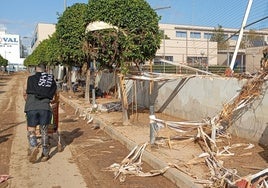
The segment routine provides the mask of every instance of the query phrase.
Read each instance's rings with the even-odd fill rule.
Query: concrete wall
[[[201,120],[207,117],[212,117],[219,113],[223,109],[223,105],[229,102],[233,97],[239,93],[246,80],[240,80],[233,78],[192,77],[194,78],[181,78],[173,81],[154,83],[154,92],[149,98],[149,92],[148,92],[149,84],[148,82],[142,84],[142,88],[143,92],[138,91],[138,98],[139,105],[144,105],[147,107],[154,102],[155,106],[155,110],[174,116],[178,116],[183,119],[195,121]],[[267,91],[262,99],[255,101],[251,108],[247,109],[243,115],[231,126],[230,131],[235,135],[255,141],[268,146],[268,96]],[[267,88],[268,81],[264,85]]]
[[[246,82],[246,80],[239,80],[235,78],[210,77],[204,76],[200,76],[194,77],[182,77],[175,80],[156,82],[152,84],[148,81],[136,81],[137,95],[137,101],[139,106],[143,106],[149,108],[150,105],[155,105],[155,111],[162,112],[174,116],[193,121],[198,121],[208,117],[213,117],[219,113],[223,109],[223,105],[227,103],[235,96],[239,93],[242,87]],[[239,116],[233,125],[232,125],[229,130],[236,135],[268,146],[268,95],[266,90],[268,87],[268,81],[264,85],[264,93],[263,97],[255,101],[252,106],[244,111],[241,116]],[[128,90],[128,96],[130,100],[134,89],[134,82],[132,82],[132,89]]]

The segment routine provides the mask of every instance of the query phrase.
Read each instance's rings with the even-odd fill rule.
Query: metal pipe
[[[242,24],[239,35],[238,40],[236,44],[236,46],[232,59],[230,66],[231,70],[233,70],[234,66],[238,51],[243,35],[244,29],[247,21],[247,17],[248,18],[252,3],[253,3],[253,0],[249,0],[248,3],[244,18]]]
[[[174,63],[174,62],[162,59],[159,60],[161,61],[175,66],[179,66],[184,68],[188,70],[192,70],[193,71],[202,73],[215,76],[220,76],[215,74],[214,74],[210,72],[205,71],[195,68],[188,66],[178,62],[179,63]]]
[[[96,97],[95,93],[95,89],[92,89],[92,104],[95,109],[96,99],[96,98],[95,95]]]
[[[248,27],[257,23],[266,19],[268,19],[268,16],[264,17],[249,24],[244,27],[244,29]],[[235,34],[230,35],[230,37],[229,37],[224,41],[227,41],[237,34],[238,33],[240,32],[240,28],[239,30],[234,33]]]
[[[152,118],[150,118],[150,139],[150,144],[154,144],[155,143],[155,139],[156,131],[158,130],[157,123],[153,120],[151,120],[151,119],[155,119],[154,110],[154,106],[150,106],[150,117],[154,117]]]
[[[66,0],[64,0],[64,12],[66,9]]]

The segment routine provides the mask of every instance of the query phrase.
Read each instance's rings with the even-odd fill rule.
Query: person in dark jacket
[[[37,140],[36,135],[36,127],[40,125],[42,150],[41,161],[47,161],[49,158],[49,151],[48,130],[48,126],[51,122],[52,115],[51,102],[52,101],[57,89],[56,83],[53,75],[45,72],[45,64],[39,64],[36,68],[36,73],[28,77],[27,82],[26,90],[24,94],[24,98],[26,102],[25,105],[24,112],[26,113],[27,123],[27,136],[29,144],[29,161],[33,163],[37,160],[37,156],[39,152]]]

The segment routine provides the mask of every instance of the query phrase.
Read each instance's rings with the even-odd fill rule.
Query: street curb
[[[169,168],[163,175],[176,185],[179,187],[188,188],[200,188],[203,186],[194,183],[192,178],[174,168]],[[108,125],[103,121],[100,119],[95,117],[93,113],[90,115],[94,118],[94,122],[99,124],[101,129],[103,130],[110,136],[114,139],[117,140],[127,147],[130,151],[131,150],[138,144],[131,140],[126,137],[118,131],[113,127]],[[155,169],[161,169],[167,167],[168,165],[167,163],[162,161],[150,152],[146,150],[145,150],[143,154],[143,160]],[[75,109],[81,109],[79,110],[85,109],[85,108],[78,104],[72,101],[61,95],[60,94],[60,99]]]

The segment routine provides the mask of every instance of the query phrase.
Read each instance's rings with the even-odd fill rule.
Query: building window
[[[201,38],[201,33],[199,32],[190,32],[190,38]]]
[[[207,62],[207,57],[197,56],[193,57],[195,56],[188,56],[187,59],[187,64],[191,66],[206,66]]]
[[[211,38],[213,34],[211,33],[204,33],[204,38],[207,39],[211,39]]]
[[[37,40],[37,34],[36,32],[31,42],[31,49],[33,47]]]
[[[181,38],[187,38],[187,32],[185,31],[176,31],[176,37]]]
[[[187,57],[187,64],[190,65],[195,66],[193,65],[198,65],[200,62],[198,57]]]
[[[169,61],[172,61],[173,63],[173,56],[165,56],[165,59]]]
[[[154,64],[157,65],[163,65],[164,63],[164,62],[160,60],[164,58],[166,59],[164,60],[172,61],[173,63],[173,56],[164,56],[166,57],[160,56],[156,56],[154,59]]]

